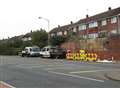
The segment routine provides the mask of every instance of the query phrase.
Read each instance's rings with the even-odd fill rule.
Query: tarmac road
[[[71,61],[56,59],[48,59],[37,57],[27,57],[11,56],[0,56],[0,81],[2,81],[8,84],[17,88],[120,88],[120,82],[118,81],[114,81],[109,79],[104,76],[105,74],[114,71],[120,71],[120,64],[108,63],[98,63],[92,62],[88,63],[76,61]]]

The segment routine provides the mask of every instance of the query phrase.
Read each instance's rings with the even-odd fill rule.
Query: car
[[[32,56],[40,56],[40,48],[36,46],[31,46],[33,47],[25,47],[25,48],[21,53],[21,55],[22,57],[27,56],[27,57]]]
[[[59,47],[49,46],[44,47],[42,50],[41,48],[40,55],[41,57],[54,58],[65,58],[66,54],[66,50]]]
[[[51,57],[50,54],[50,52],[51,46],[45,46],[47,47],[43,47],[40,52],[40,56],[43,57]]]
[[[57,59],[61,58],[60,59],[66,58],[66,50],[62,48],[58,47],[54,47],[56,48],[51,48],[50,53],[51,57],[54,58],[59,58]]]

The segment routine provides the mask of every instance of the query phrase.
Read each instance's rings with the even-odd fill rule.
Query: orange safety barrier
[[[84,50],[80,50],[80,53],[72,53],[68,52],[66,55],[66,58],[69,60],[74,60],[87,61],[96,61],[97,59],[97,54],[95,53],[85,53],[85,51]]]

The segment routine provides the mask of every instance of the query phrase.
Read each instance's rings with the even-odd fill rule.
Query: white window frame
[[[107,20],[105,19],[104,21],[103,19],[101,23],[102,25],[103,26],[107,25]]]
[[[82,24],[79,26],[79,30],[83,30],[87,29],[86,24]]]
[[[98,37],[98,33],[91,33],[93,34],[88,34],[88,38],[92,39],[96,39]]]
[[[93,28],[98,26],[98,22],[97,21],[89,23],[89,28]]]
[[[53,33],[51,34],[52,38],[55,34]]]
[[[87,35],[83,35],[83,38],[86,39],[87,37]]]
[[[117,17],[115,16],[111,18],[111,23],[116,23],[117,21]]]
[[[30,37],[28,37],[28,40],[32,40],[32,38]]]
[[[111,30],[110,33],[113,34],[117,34],[117,30]]]
[[[64,35],[67,35],[67,31],[64,31]]]
[[[99,32],[99,37],[102,38],[107,37],[108,34],[106,30],[102,31]]]
[[[74,26],[73,31],[73,32],[77,32],[77,30]]]
[[[60,36],[62,35],[62,32],[57,32],[57,35]]]

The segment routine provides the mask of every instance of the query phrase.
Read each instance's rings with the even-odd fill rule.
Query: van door
[[[48,48],[43,48],[40,53],[41,56],[44,57],[50,57],[50,49]]]
[[[50,57],[50,48],[46,48],[45,56],[48,57]]]

